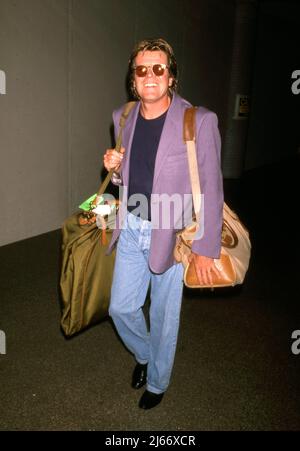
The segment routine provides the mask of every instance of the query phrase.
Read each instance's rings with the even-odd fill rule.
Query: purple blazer
[[[198,164],[201,183],[201,190],[204,197],[204,206],[203,210],[204,222],[204,234],[201,239],[194,240],[192,247],[192,252],[213,258],[219,258],[221,247],[221,236],[223,212],[223,186],[220,159],[221,143],[216,114],[200,106],[197,111],[196,124],[197,130],[196,143]],[[151,221],[156,222],[157,212],[163,213],[161,205],[157,200],[162,194],[183,196],[191,195],[191,187],[188,169],[187,151],[183,138],[183,122],[184,110],[192,105],[178,95],[174,94],[167,114],[157,152],[154,174],[151,204]],[[178,228],[178,223],[175,218],[171,218],[170,226],[166,229],[159,220],[152,230],[149,260],[149,267],[155,273],[161,273],[165,271],[175,263],[173,254]],[[123,132],[122,144],[125,149],[121,170],[121,179],[120,184],[128,188],[130,153],[136,122],[141,102],[137,102],[127,119]],[[113,233],[108,252],[111,252],[119,236],[126,213],[127,190],[125,190],[117,218],[117,226]],[[119,130],[119,122],[123,107],[113,112],[113,118],[116,136]],[[184,216],[184,202],[182,202],[182,209],[179,213]]]

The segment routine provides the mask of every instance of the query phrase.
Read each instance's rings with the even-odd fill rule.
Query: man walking
[[[192,105],[176,94],[177,78],[177,63],[171,46],[164,39],[151,39],[139,42],[134,49],[129,60],[129,73],[132,93],[138,100],[130,113],[123,131],[123,147],[120,154],[113,149],[108,149],[104,156],[104,164],[107,170],[114,170],[113,182],[124,187],[124,194],[118,220],[119,225],[114,231],[110,246],[110,251],[117,242],[117,249],[109,312],[120,336],[137,361],[132,378],[132,387],[138,389],[147,384],[139,403],[141,409],[151,409],[160,403],[169,384],[175,356],[179,324],[183,284],[183,267],[174,260],[173,253],[178,225],[178,219],[185,216],[185,201],[176,211],[168,204],[169,212],[160,200],[164,197],[191,195],[191,189],[186,148],[183,138],[183,119],[185,110]],[[197,155],[204,205],[204,235],[193,242],[192,253],[199,281],[210,284],[213,274],[219,275],[213,259],[220,256],[223,201],[222,176],[220,166],[220,139],[216,114],[201,107],[197,112]],[[149,284],[151,288],[150,327],[148,331],[142,308],[145,302]],[[115,130],[117,134],[123,107],[113,114]],[[167,228],[162,219],[167,214],[170,220]]]

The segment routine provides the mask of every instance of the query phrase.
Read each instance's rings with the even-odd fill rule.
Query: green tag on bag
[[[85,211],[90,211],[90,208],[91,204],[96,197],[97,195],[97,193],[93,195],[86,200],[80,205],[79,204],[79,208]]]

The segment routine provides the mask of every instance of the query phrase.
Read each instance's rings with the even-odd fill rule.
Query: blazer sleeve
[[[192,251],[197,254],[213,258],[219,258],[221,249],[221,238],[223,218],[223,205],[224,201],[223,188],[223,181],[221,169],[221,140],[218,125],[218,120],[215,113],[207,111],[201,121],[197,118],[200,126],[197,131],[196,144],[199,174],[202,197],[200,220],[200,232],[199,239],[194,240],[192,246]]]

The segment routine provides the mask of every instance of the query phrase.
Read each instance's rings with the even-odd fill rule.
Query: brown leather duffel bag
[[[249,264],[251,252],[251,245],[248,231],[242,223],[235,212],[232,211],[228,205],[224,202],[223,211],[222,244],[220,258],[215,260],[215,264],[221,273],[219,278],[213,275],[213,285],[203,285],[199,284],[194,262],[189,263],[193,239],[201,226],[200,220],[201,198],[201,191],[195,143],[195,132],[196,108],[192,107],[185,110],[184,123],[184,137],[187,147],[188,160],[192,191],[195,216],[195,220],[188,226],[177,234],[176,244],[174,250],[174,257],[177,262],[182,262],[185,268],[184,275],[184,284],[190,288],[213,288],[231,286],[243,283]]]

